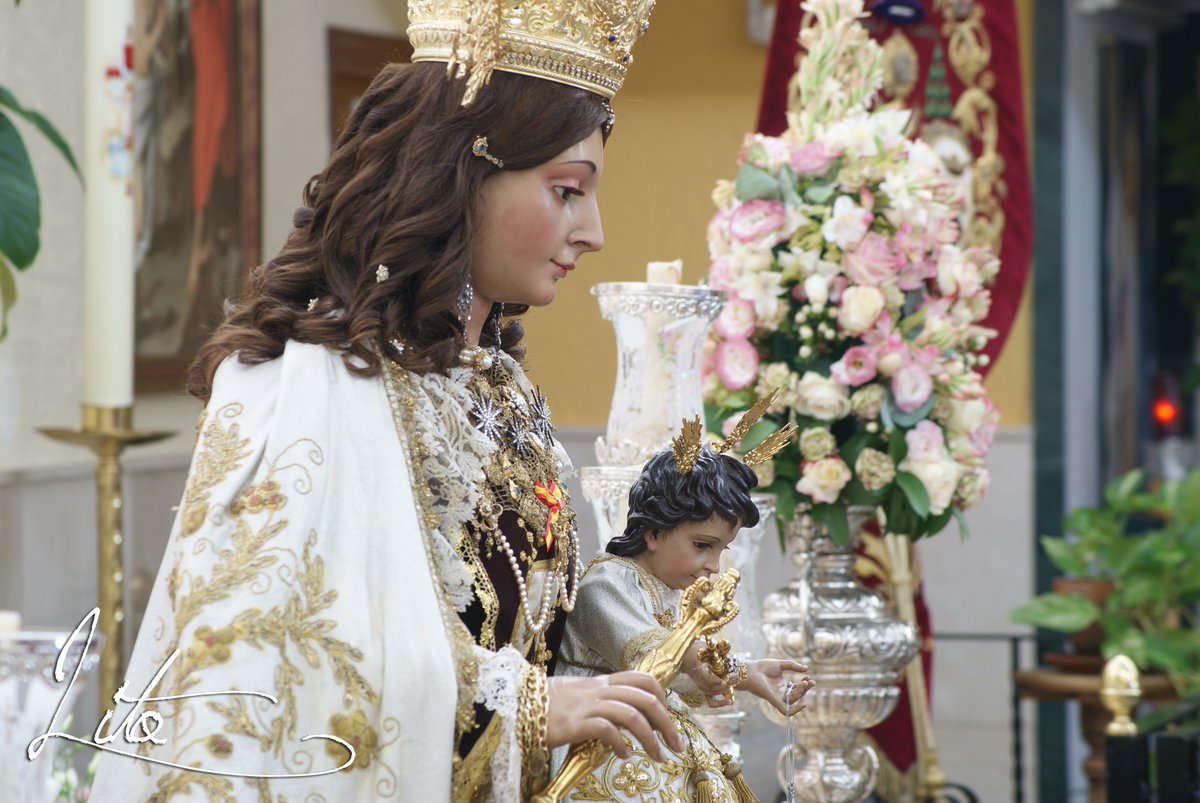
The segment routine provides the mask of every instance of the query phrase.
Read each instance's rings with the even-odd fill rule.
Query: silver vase
[[[766,656],[766,641],[764,637],[757,588],[757,568],[760,550],[765,533],[775,533],[775,499],[773,495],[755,494],[751,496],[759,512],[760,520],[756,526],[741,529],[729,548],[721,556],[721,571],[736,569],[741,577],[735,599],[739,607],[739,614],[717,634],[716,638],[723,638],[731,644],[734,654],[744,659],[756,659]],[[712,709],[705,707],[695,709],[689,714],[720,751],[733,757],[734,761],[740,763],[742,753],[740,739],[742,727],[755,698],[745,693],[735,694],[735,704],[729,707]]]
[[[881,595],[866,589],[853,577],[853,545],[874,511],[867,508],[849,509],[851,545],[840,548],[806,512],[780,521],[797,574],[787,586],[769,595],[763,603],[763,626],[770,656],[795,660],[808,665],[816,686],[807,694],[807,708],[793,719],[794,741],[781,752],[777,766],[782,789],[792,783],[797,801],[816,803],[859,803],[873,790],[878,773],[878,758],[870,746],[855,743],[860,732],[882,722],[896,706],[900,673],[917,653],[918,644],[915,628],[890,616]],[[771,719],[783,722],[774,709],[763,707]],[[788,777],[789,751],[794,759],[794,776]]]
[[[27,748],[31,741],[45,733],[60,701],[62,707],[55,722],[55,729],[62,731],[86,677],[93,672],[99,660],[99,635],[94,636],[87,653],[82,639],[73,640],[63,663],[65,678],[61,683],[54,679],[56,663],[70,633],[20,631],[0,634],[0,780],[0,801],[29,801],[52,800],[51,778],[56,756],[66,741],[60,738],[50,738],[35,761],[27,759]],[[82,662],[79,681],[69,684],[76,668]],[[88,728],[72,728],[72,732],[87,734]]]

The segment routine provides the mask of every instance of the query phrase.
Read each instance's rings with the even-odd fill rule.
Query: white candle
[[[134,267],[134,217],[131,140],[132,88],[130,77],[134,0],[90,0],[85,4],[85,128],[82,157],[85,182],[84,297],[84,404],[122,408],[133,403]]]
[[[682,259],[669,262],[650,262],[647,266],[647,283],[664,284],[672,285],[679,284],[682,272],[683,264]]]
[[[0,610],[0,634],[7,633],[15,633],[20,631],[22,622],[21,615],[14,611]]]

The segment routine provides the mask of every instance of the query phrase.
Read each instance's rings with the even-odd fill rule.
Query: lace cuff
[[[519,803],[521,799],[522,750],[517,738],[518,706],[524,671],[528,665],[519,652],[509,645],[496,652],[476,647],[475,652],[479,662],[479,675],[476,687],[475,702],[491,710],[497,718],[500,733],[498,743],[490,763],[492,800],[496,803]]]

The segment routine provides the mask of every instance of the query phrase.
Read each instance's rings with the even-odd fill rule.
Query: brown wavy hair
[[[464,82],[447,79],[445,63],[391,64],[381,71],[354,109],[325,169],[307,183],[288,238],[275,258],[252,270],[239,303],[226,303],[225,318],[199,352],[190,373],[187,391],[207,402],[218,365],[231,355],[250,365],[280,357],[289,339],[340,349],[347,370],[360,375],[376,376],[382,368],[375,347],[398,335],[406,346],[397,361],[414,372],[444,371],[456,364],[463,340],[463,327],[457,315],[458,299],[470,275],[469,243],[479,224],[480,187],[499,169],[470,151],[476,135],[487,135],[491,152],[504,161],[504,171],[540,166],[603,126],[608,116],[600,98],[591,92],[545,80],[498,72],[470,107],[460,107]],[[523,355],[520,321],[510,320],[503,330],[500,346],[519,360]],[[481,344],[495,345],[492,326],[485,326]],[[375,271],[386,264],[390,278],[378,284]],[[505,307],[506,314],[520,315],[526,307]]]

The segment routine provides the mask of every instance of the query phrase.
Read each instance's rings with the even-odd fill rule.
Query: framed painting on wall
[[[259,0],[136,0],[134,43],[135,265],[135,382],[138,393],[183,392],[188,367],[213,328],[221,321],[223,300],[237,297],[247,273],[260,259],[260,31]]]

